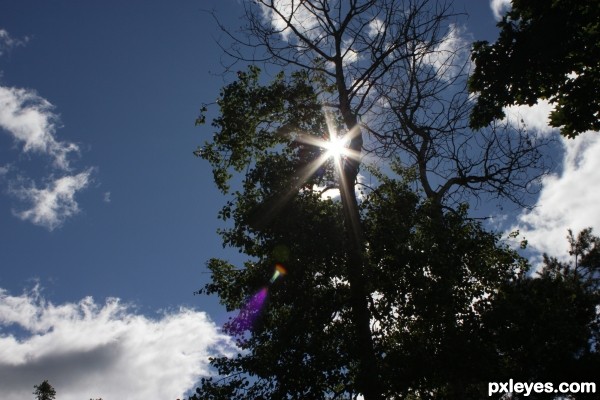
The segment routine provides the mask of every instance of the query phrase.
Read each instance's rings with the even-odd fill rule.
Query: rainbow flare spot
[[[270,283],[273,283],[279,276],[283,276],[287,274],[287,270],[281,264],[277,263],[275,266],[275,271],[270,281]]]

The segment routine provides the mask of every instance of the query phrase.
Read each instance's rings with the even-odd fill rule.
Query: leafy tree
[[[600,0],[577,2],[566,0],[549,1],[513,0],[512,7],[498,24],[501,33],[495,43],[491,44],[485,41],[475,42],[473,49],[472,58],[476,66],[470,81],[470,90],[479,94],[471,116],[471,127],[482,128],[492,121],[504,117],[503,107],[518,104],[534,105],[538,99],[545,99],[556,106],[549,116],[550,125],[561,129],[563,136],[573,137],[586,130],[600,130],[600,97],[596,89],[600,84]]]
[[[35,391],[32,393],[36,396],[37,400],[50,400],[55,399],[56,395],[56,391],[48,381],[49,380],[45,380],[40,384],[34,386]]]
[[[489,291],[524,268],[522,260],[498,243],[499,239],[468,219],[461,205],[466,196],[503,196],[522,204],[518,194],[525,192],[544,169],[538,147],[544,144],[508,127],[495,126],[476,135],[467,128],[470,103],[465,87],[466,61],[458,49],[443,50],[453,31],[451,5],[433,1],[320,1],[296,2],[259,1],[245,4],[248,24],[240,36],[229,35],[236,43],[225,51],[239,60],[286,66],[289,74],[279,73],[271,83],[263,83],[257,66],[238,72],[236,80],[223,88],[217,102],[219,114],[212,122],[216,134],[196,154],[211,162],[217,187],[233,196],[219,215],[234,226],[222,232],[224,242],[251,257],[241,270],[222,260],[209,261],[214,280],[202,292],[218,295],[229,311],[241,310],[225,327],[244,351],[237,357],[212,360],[223,380],[204,379],[197,398],[354,398],[360,393],[368,400],[414,395],[444,397],[463,393],[483,376],[481,371],[463,363],[465,376],[459,379],[458,368],[449,368],[453,347],[478,339],[478,313],[469,308],[483,300],[482,287]],[[390,177],[373,169],[376,184],[366,189],[361,202],[357,197],[358,178],[364,152],[391,162]],[[327,150],[336,136],[342,136],[348,148],[336,157]],[[388,217],[390,210],[376,200],[382,194],[406,220]],[[434,370],[401,368],[427,359],[436,366]],[[279,262],[289,273],[266,286]],[[241,187],[229,192],[233,175],[242,179]],[[339,191],[340,203],[325,199],[332,189]],[[435,258],[418,253],[433,248],[443,249]],[[476,248],[483,262],[464,253]],[[401,325],[414,325],[412,338]],[[206,122],[205,107],[197,123]],[[380,240],[388,246],[375,253]],[[388,354],[397,357],[393,363],[387,361]],[[450,238],[465,245],[455,247]],[[301,366],[302,376],[293,376]],[[404,237],[389,233],[403,231]]]

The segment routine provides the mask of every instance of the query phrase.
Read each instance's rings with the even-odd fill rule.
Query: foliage
[[[553,382],[555,386],[562,382],[594,382],[597,378],[597,372],[600,368],[600,293],[600,261],[598,257],[600,239],[592,235],[592,230],[584,229],[576,238],[570,230],[568,238],[574,262],[562,262],[552,257],[544,255],[544,264],[537,277],[525,276],[501,286],[493,300],[493,308],[488,311],[483,319],[488,328],[488,342],[502,355],[495,367],[497,380],[513,379],[523,381]],[[557,398],[554,394],[534,394],[531,398]],[[598,395],[577,394],[574,398],[593,398]]]
[[[328,131],[313,86],[307,83],[307,73],[302,71],[293,73],[289,82],[285,81],[283,73],[278,74],[274,81],[267,86],[261,86],[259,80],[260,69],[252,65],[247,72],[239,71],[237,75],[238,79],[222,89],[217,103],[221,111],[220,115],[212,121],[212,125],[219,133],[213,137],[213,141],[196,150],[195,154],[207,160],[214,166],[213,171],[214,179],[219,189],[225,193],[228,189],[227,181],[231,178],[231,171],[239,172],[244,170],[250,162],[264,160],[271,148],[281,144],[286,144],[291,147],[291,142],[300,138],[296,135],[309,131],[309,127],[322,136]],[[202,115],[197,122],[204,121],[206,117]]]
[[[382,364],[385,372],[386,398],[404,398],[412,395],[422,399],[433,398],[484,398],[483,383],[491,378],[491,372],[485,365],[495,357],[486,340],[482,317],[491,306],[487,296],[497,291],[498,286],[524,274],[528,267],[525,261],[501,242],[499,236],[488,232],[479,223],[469,219],[464,208],[440,215],[430,202],[422,200],[400,181],[385,180],[365,201],[370,263],[373,269],[370,277],[373,281],[373,313],[378,329],[374,329]]]
[[[223,261],[211,260],[209,267],[217,278],[205,288],[205,292],[218,294],[223,304],[230,310],[242,308],[246,300],[266,285],[276,263],[283,263],[289,274],[268,287],[268,298],[263,308],[256,312],[254,324],[240,325],[235,317],[225,326],[226,332],[235,337],[240,348],[238,356],[213,359],[212,363],[221,378],[204,379],[195,399],[306,398],[354,398],[357,394],[357,367],[350,313],[346,247],[340,224],[342,212],[338,202],[322,199],[314,191],[301,191],[289,199],[276,216],[257,228],[250,227],[247,222],[260,202],[248,199],[260,199],[270,188],[271,180],[261,180],[237,196],[232,216],[238,244],[256,243],[252,259],[240,270]],[[484,376],[474,361],[481,357],[480,313],[472,305],[485,308],[484,294],[526,267],[513,252],[499,244],[498,237],[484,231],[480,224],[467,220],[463,213],[432,217],[430,206],[401,182],[387,179],[362,202],[362,212],[368,244],[366,277],[373,320],[375,347],[385,384],[382,389],[386,398],[399,398],[409,393],[461,393],[468,384],[479,384]],[[263,165],[274,173],[280,168],[279,161]]]
[[[477,103],[471,115],[471,126],[478,128],[488,125],[492,120],[504,117],[503,107],[518,104],[533,105],[540,99],[546,99],[556,107],[550,114],[550,125],[561,129],[563,136],[574,137],[583,131],[600,129],[600,97],[597,90],[600,83],[600,0],[577,2],[566,0],[545,1],[513,0],[511,9],[498,24],[500,31],[499,37],[493,45],[483,41],[474,43],[472,58],[476,66],[470,81],[470,91],[478,93]]]
[[[55,399],[56,395],[56,391],[48,381],[49,380],[45,380],[40,384],[34,386],[35,391],[32,393],[36,396],[37,400],[50,400]]]
[[[253,258],[241,271],[223,260],[210,260],[209,267],[213,273],[213,281],[204,288],[205,293],[217,293],[228,310],[242,309],[246,301],[268,283],[276,263],[282,263],[288,272],[286,276],[268,287],[267,312],[260,314],[253,325],[241,324],[239,319],[234,319],[224,328],[238,339],[238,344],[244,352],[253,349],[254,355],[242,354],[237,358],[213,360],[213,364],[222,375],[231,377],[218,383],[210,379],[202,382],[206,395],[224,398],[256,398],[260,395],[270,398],[282,398],[286,394],[316,399],[336,386],[343,388],[349,384],[355,371],[343,371],[338,367],[348,364],[348,333],[341,332],[342,325],[323,332],[336,311],[347,307],[348,291],[331,286],[331,281],[343,279],[345,258],[341,208],[339,203],[329,200],[324,201],[312,186],[333,179],[330,159],[316,169],[309,166],[324,151],[317,146],[303,143],[298,136],[298,131],[320,140],[327,132],[326,122],[313,92],[297,82],[298,76],[294,75],[288,83],[290,88],[299,88],[288,99],[274,93],[289,93],[281,88],[284,77],[280,75],[274,84],[261,89],[270,103],[268,122],[255,128],[265,140],[257,146],[248,145],[255,132],[237,129],[228,130],[240,113],[224,114],[212,123],[216,128],[232,134],[216,135],[213,142],[204,147],[200,155],[210,161],[217,176],[225,176],[227,168],[236,169],[228,160],[245,160],[243,191],[234,192],[234,200],[227,203],[220,214],[223,219],[232,219],[235,226],[221,232],[225,244],[239,249]],[[258,77],[241,73],[237,82],[225,88],[219,101],[220,105],[253,100]],[[246,370],[258,378],[251,383],[245,374]],[[247,336],[247,329],[252,329],[252,336]],[[265,116],[255,115],[258,122]],[[297,368],[302,368],[302,375],[297,374]]]

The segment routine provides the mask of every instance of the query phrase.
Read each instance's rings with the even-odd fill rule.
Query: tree
[[[596,89],[600,84],[600,32],[598,24],[600,17],[600,1],[573,2],[568,0],[548,1],[512,0],[512,7],[498,24],[500,31],[499,37],[493,45],[483,40],[474,44],[472,58],[476,66],[470,81],[470,90],[478,94],[477,101],[471,116],[471,126],[475,128],[484,127],[494,120],[504,118],[503,107],[517,104],[532,105],[540,99],[545,99],[555,106],[549,117],[550,126],[560,128],[563,135],[571,138],[586,130],[600,130],[600,97]]]
[[[36,396],[37,400],[51,400],[55,399],[56,395],[56,391],[48,381],[49,380],[45,380],[40,384],[34,386],[35,391],[32,393]]]
[[[327,131],[327,124],[316,98],[313,86],[306,84],[306,73],[295,72],[288,83],[281,74],[268,88],[258,85],[258,70],[252,67],[248,73],[239,72],[239,80],[224,88],[219,103],[223,114],[212,123],[220,129],[220,134],[201,151],[201,155],[213,164],[215,180],[224,190],[229,167],[242,171],[252,168],[244,175],[243,191],[236,192],[235,201],[227,203],[220,215],[225,219],[233,219],[235,227],[222,233],[225,244],[238,248],[258,261],[246,263],[241,271],[220,260],[211,260],[209,267],[213,272],[213,283],[205,288],[208,293],[217,293],[228,309],[243,309],[245,300],[252,297],[268,281],[276,263],[283,263],[289,272],[282,282],[286,290],[275,291],[276,285],[269,289],[269,305],[282,296],[282,309],[272,314],[274,320],[262,331],[245,319],[235,319],[225,327],[228,332],[239,337],[238,346],[260,353],[257,362],[241,355],[239,360],[215,360],[215,367],[227,375],[234,371],[239,374],[223,384],[205,380],[205,393],[220,394],[221,398],[234,398],[248,381],[241,371],[248,369],[264,378],[256,381],[247,391],[246,398],[256,398],[260,395],[270,398],[284,397],[282,393],[298,396],[320,397],[339,384],[342,389],[356,378],[356,367],[344,372],[335,360],[327,360],[334,356],[345,365],[350,366],[349,358],[356,362],[355,350],[354,335],[346,332],[338,343],[340,328],[321,333],[331,340],[323,340],[315,336],[343,303],[345,309],[345,323],[349,319],[348,305],[350,293],[324,284],[337,276],[347,280],[346,241],[342,234],[342,210],[339,203],[321,200],[319,194],[312,189],[314,183],[333,179],[331,160],[314,164],[321,156],[320,147],[305,142],[303,132],[316,132],[310,136],[317,142]],[[289,368],[293,365],[303,367],[302,376],[294,377]],[[304,308],[289,307],[303,298]],[[331,269],[320,276],[323,263]],[[290,126],[302,134],[289,135]],[[252,330],[252,338],[244,338],[247,330]],[[276,385],[273,375],[279,383],[285,377],[284,385]],[[328,341],[332,347],[329,351],[324,351]],[[276,361],[282,355],[287,355],[286,360]],[[259,322],[266,324],[266,314]],[[304,359],[307,353],[315,359]],[[323,373],[332,375],[324,380]],[[282,340],[270,340],[276,336]],[[303,227],[308,224],[312,230]]]
[[[388,365],[381,360],[383,338],[374,334],[372,325],[377,309],[373,298],[380,295],[370,282],[371,266],[381,262],[371,258],[363,205],[355,196],[363,153],[379,156],[395,165],[393,173],[422,189],[417,198],[421,215],[436,221],[427,232],[443,231],[447,218],[459,209],[466,196],[488,194],[505,197],[522,204],[520,196],[545,169],[538,149],[544,142],[507,127],[495,126],[476,135],[466,127],[470,104],[465,87],[466,61],[459,48],[444,46],[452,40],[454,14],[447,3],[428,1],[387,1],[261,1],[245,4],[248,24],[242,35],[230,37],[238,44],[224,49],[237,60],[268,63],[286,67],[290,74],[278,73],[272,83],[263,83],[256,65],[238,73],[236,81],[224,87],[217,102],[220,114],[213,122],[215,136],[195,153],[211,162],[216,184],[227,194],[232,173],[239,173],[244,183],[220,214],[225,219],[232,219],[235,227],[223,232],[224,243],[237,248],[255,260],[245,265],[244,274],[224,261],[212,260],[213,282],[204,291],[218,294],[230,310],[239,309],[246,318],[233,319],[227,330],[241,335],[240,347],[261,354],[252,361],[246,358],[215,360],[215,366],[223,375],[250,373],[265,377],[252,384],[246,378],[204,381],[203,392],[238,397],[246,384],[252,389],[244,395],[323,397],[323,393],[352,396],[362,392],[367,400],[385,398]],[[284,317],[279,322],[298,329],[309,329],[310,341],[306,339],[290,359],[277,359],[284,349],[259,351],[267,339],[273,342],[272,324],[263,333],[247,321],[255,316],[258,303],[276,304],[271,290],[263,291],[258,283],[267,281],[277,261],[268,255],[279,246],[270,225],[284,221],[307,235],[293,232],[304,240],[294,252],[322,257],[308,262],[294,260],[301,265],[310,264],[313,272],[344,283],[336,288],[329,283],[318,305],[333,301],[329,316],[299,306],[306,318],[294,314],[300,323]],[[334,313],[352,332],[335,331],[330,339],[316,333]],[[314,384],[298,383],[285,372],[295,365],[302,365]],[[339,360],[323,360],[314,347],[332,340],[331,352],[339,355]],[[348,143],[344,153],[329,160],[331,143],[339,136]],[[340,191],[340,203],[322,201],[320,192],[334,188]],[[308,230],[298,221],[313,221],[305,212],[309,210],[323,217]],[[316,282],[306,273],[293,283],[302,289]],[[282,364],[259,372],[255,364],[262,361]],[[321,253],[318,247],[329,242],[339,254]],[[513,267],[514,258],[500,269]],[[197,121],[202,124],[206,119],[204,112]],[[293,281],[291,272],[283,281]],[[333,271],[326,274],[325,265]]]

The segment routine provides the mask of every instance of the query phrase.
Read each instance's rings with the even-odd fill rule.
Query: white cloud
[[[547,100],[540,99],[534,106],[520,105],[506,107],[502,110],[507,114],[505,120],[516,126],[524,124],[527,129],[534,131],[543,136],[547,136],[556,131],[556,129],[548,125],[550,112],[554,110],[554,105],[550,104]]]
[[[75,194],[89,185],[92,169],[88,170],[72,176],[68,175],[54,180],[41,189],[38,189],[33,183],[30,186],[10,189],[13,194],[32,205],[29,209],[14,213],[21,219],[30,221],[36,225],[44,227],[51,231],[56,228],[62,225],[66,219],[76,214],[80,211],[78,204],[75,200]]]
[[[600,191],[595,186],[600,179],[600,134],[594,131],[579,135],[576,139],[561,139],[564,149],[562,171],[558,174],[553,174],[544,178],[542,182],[542,190],[534,208],[530,211],[521,213],[518,217],[518,223],[511,230],[519,229],[528,241],[530,248],[566,260],[568,256],[567,230],[571,229],[576,233],[587,227],[593,227],[596,234],[600,234]]]
[[[490,6],[496,20],[500,20],[505,12],[511,9],[512,5],[512,3],[511,5],[512,0],[491,0],[490,2]]]
[[[312,189],[321,193],[320,197],[323,200],[331,199],[336,201],[340,200],[341,196],[339,188],[332,187],[330,188],[322,186],[314,185]],[[359,184],[354,186],[355,195],[359,201],[363,200],[365,197],[364,193],[360,191],[363,184],[368,181],[367,177],[360,173],[357,176],[357,181]]]
[[[565,139],[559,135],[562,146],[562,153],[558,154],[561,171],[542,178],[542,188],[538,199],[532,210],[520,213],[517,217],[517,222],[509,231],[519,230],[528,241],[529,248],[539,253],[546,253],[567,262],[569,246],[566,238],[568,229],[572,229],[575,234],[587,227],[593,227],[596,234],[600,233],[600,210],[597,206],[600,202],[600,191],[594,190],[592,186],[594,182],[600,181],[600,132],[587,132],[574,139]],[[513,125],[523,125],[530,131],[542,136],[558,135],[557,128],[549,126],[549,116],[555,107],[547,101],[540,99],[534,106],[520,105],[503,108],[506,115],[505,121]]]
[[[1,164],[0,167],[0,178],[2,178],[9,173],[9,172],[11,168],[9,164],[2,166]]]
[[[109,191],[110,192],[105,192],[103,196],[103,201],[106,203],[110,203],[111,201],[111,192]]]
[[[107,299],[104,304],[98,304],[90,296],[78,302],[55,305],[45,300],[37,287],[32,291],[15,297],[0,288],[0,374],[2,381],[0,396],[3,400],[18,400],[32,397],[33,385],[48,379],[57,391],[57,398],[64,400],[77,400],[93,398],[141,400],[182,398],[183,393],[193,388],[199,377],[208,375],[208,357],[229,354],[233,351],[232,341],[221,332],[205,313],[184,308],[162,315],[157,320],[135,313],[131,306],[122,304],[118,299]],[[16,328],[20,332],[18,336],[12,333]]]
[[[359,57],[359,56],[358,52],[354,50],[351,46],[352,44],[352,40],[344,40],[343,42],[343,46],[341,50],[343,58],[343,64],[346,65],[354,63],[358,61]]]
[[[79,149],[75,143],[56,141],[55,134],[57,117],[52,111],[53,106],[46,100],[30,90],[0,86],[0,128],[6,131],[18,142],[23,144],[23,151],[40,153],[50,155],[58,169],[69,170],[68,154],[73,152],[77,153]]]

